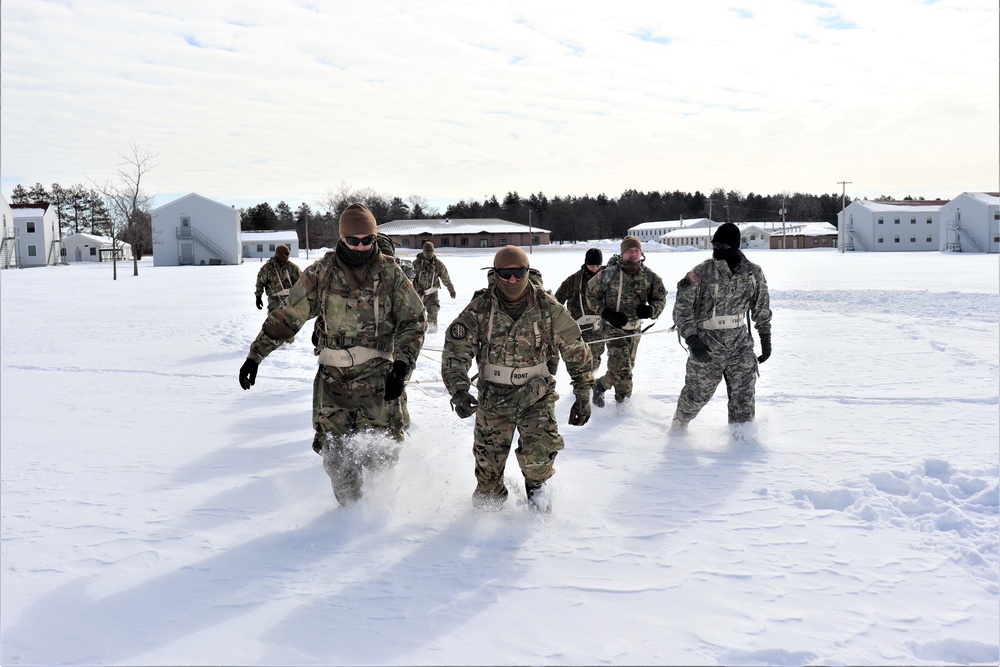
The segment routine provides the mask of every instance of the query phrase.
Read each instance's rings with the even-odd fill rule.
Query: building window
[[[482,248],[487,248],[488,246],[488,239],[482,237],[479,241],[479,247]]]
[[[28,255],[29,257],[33,257],[37,256],[37,250],[35,245],[28,245],[27,249]]]
[[[531,240],[532,245],[537,245],[540,243],[539,236],[532,236],[532,242]]]
[[[464,247],[466,247],[469,245],[469,241],[468,237],[462,237],[460,241],[460,245]]]
[[[994,212],[993,220],[1000,220],[1000,211],[996,211],[998,212]]]
[[[27,222],[26,223],[26,232],[29,233],[35,233],[36,229],[35,226],[35,222],[29,222],[31,221]]]
[[[910,238],[910,242],[913,243],[917,242],[916,241],[916,237],[915,236],[911,236]]]
[[[276,247],[274,243],[270,243],[272,244],[269,244],[269,251],[271,251],[271,252],[275,251]]]
[[[877,220],[877,224],[882,225],[883,223],[883,218],[881,217],[880,216]]]
[[[96,256],[97,254],[97,249],[96,247],[92,247],[88,250],[90,250],[90,255],[92,256]]]
[[[894,224],[900,224],[900,219],[901,218],[898,217],[894,218]]]
[[[450,247],[450,237],[442,237],[441,240],[441,247]]]
[[[884,242],[882,236],[879,236],[877,239],[877,243],[881,244],[882,243]]]
[[[928,224],[932,224],[932,219],[933,218],[929,217],[926,219],[926,223]]]
[[[894,235],[894,241],[895,243],[899,243],[900,242],[900,238],[897,234],[895,237]]]
[[[911,224],[916,224],[916,219],[917,218],[913,217],[911,219]]]
[[[501,236],[499,237],[498,238],[498,243],[501,245],[507,245],[507,240],[505,236]]]
[[[933,242],[932,241],[932,237],[931,236],[927,236],[929,237],[926,237],[926,241],[929,243]]]
[[[181,217],[181,226],[184,227],[190,227],[191,224],[190,217],[184,216],[186,217]]]
[[[409,238],[404,238],[403,241],[403,246],[408,248],[411,246],[411,242]]]
[[[816,245],[819,243],[819,239],[816,237],[814,237],[813,240],[814,245]]]
[[[257,251],[258,253],[262,253],[263,251],[263,244],[259,243],[258,245],[257,243]]]

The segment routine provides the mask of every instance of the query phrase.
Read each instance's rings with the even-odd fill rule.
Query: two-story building
[[[239,264],[241,260],[241,235],[239,215],[235,208],[212,200],[195,193],[191,193],[167,204],[158,207],[152,211],[152,226],[154,266],[159,266]]]
[[[10,204],[13,220],[15,252],[20,267],[29,267],[53,265],[64,263],[58,219],[54,207],[46,203],[37,203],[33,204]]]
[[[952,199],[941,208],[942,231],[940,237],[940,247],[941,251],[962,252],[981,252],[996,253],[1000,252],[1000,193],[965,192]]]
[[[941,243],[940,211],[946,200],[904,201],[879,201],[857,200],[848,205],[839,215],[839,242],[845,252],[916,251],[939,250]]]

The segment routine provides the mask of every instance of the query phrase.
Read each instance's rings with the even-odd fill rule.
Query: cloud
[[[197,192],[219,200],[310,201],[341,180],[400,196],[419,194],[437,200],[515,191],[554,194],[619,193],[626,188],[704,191],[717,187],[757,192],[826,191],[845,178],[876,196],[909,178],[945,196],[969,189],[998,189],[996,156],[980,147],[997,145],[997,28],[992,0],[929,4],[915,0],[816,2],[777,0],[747,10],[714,1],[681,7],[655,2],[618,3],[436,2],[307,3],[284,0],[268,3],[117,0],[60,3],[6,0],[0,6],[0,86],[2,94],[0,187],[8,194],[16,183],[76,183],[113,176],[119,151],[133,139],[158,155],[150,187],[162,192]],[[916,140],[946,136],[946,143]]]

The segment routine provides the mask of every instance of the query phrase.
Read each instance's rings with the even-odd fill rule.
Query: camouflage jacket
[[[667,291],[660,277],[645,265],[641,265],[639,270],[633,273],[622,270],[619,264],[619,256],[615,255],[604,269],[588,282],[585,296],[588,307],[595,313],[600,314],[605,307],[620,312],[627,316],[630,324],[639,320],[635,307],[643,303],[648,303],[652,310],[651,320],[658,318],[665,308],[666,304]],[[608,327],[617,330],[606,323]]]
[[[591,370],[591,352],[581,336],[580,328],[562,305],[540,287],[529,282],[529,292],[524,311],[515,322],[505,310],[494,287],[477,291],[471,301],[448,328],[442,358],[442,378],[450,394],[469,389],[471,385],[468,373],[474,360],[478,362],[480,373],[477,385],[480,404],[491,409],[516,412],[546,397],[554,398],[555,379],[551,376],[532,379],[522,386],[501,385],[485,381],[482,371],[485,364],[524,368],[547,362],[556,351],[562,355],[577,397],[588,397],[594,381]]]
[[[265,292],[270,297],[285,289],[290,289],[301,276],[301,272],[298,266],[290,261],[283,264],[272,257],[260,269],[257,276],[255,295],[260,296]]]
[[[442,281],[450,293],[454,291],[454,286],[449,276],[447,269],[441,260],[435,255],[428,259],[422,251],[413,260],[413,270],[416,276],[413,282],[415,288],[422,293],[430,289],[439,287]]]
[[[251,347],[248,357],[258,362],[300,330],[310,318],[322,317],[319,333],[319,347],[340,348],[359,346],[390,352],[413,368],[423,342],[424,318],[423,304],[402,271],[392,260],[378,253],[362,283],[354,287],[340,265],[334,250],[307,268],[291,291],[286,305],[276,309],[269,314]],[[366,362],[360,367],[369,367],[373,362]]]
[[[708,259],[699,264],[678,283],[673,319],[679,333],[684,338],[697,334],[711,348],[721,345],[730,350],[738,350],[753,345],[747,325],[729,329],[704,329],[698,326],[714,316],[744,316],[748,311],[759,334],[770,334],[772,314],[769,305],[768,287],[762,269],[744,257],[733,273],[725,260]]]
[[[566,278],[555,292],[555,297],[558,302],[565,305],[575,320],[585,315],[600,315],[600,310],[596,311],[589,307],[585,297],[587,282],[585,275],[594,276],[587,271],[586,266],[582,266],[580,270]]]

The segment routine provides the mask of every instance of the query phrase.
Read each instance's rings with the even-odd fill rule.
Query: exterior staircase
[[[234,264],[236,263],[228,252],[224,250],[216,243],[193,227],[189,226],[181,226],[177,228],[177,238],[194,240],[219,258],[223,264]]]

